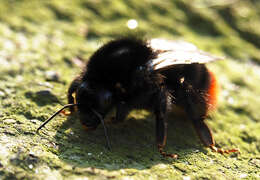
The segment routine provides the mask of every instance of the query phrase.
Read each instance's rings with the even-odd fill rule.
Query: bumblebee
[[[86,129],[96,129],[100,123],[103,125],[109,149],[111,146],[108,137],[104,119],[109,112],[114,108],[116,109],[115,122],[123,121],[132,109],[145,109],[155,114],[156,127],[155,131],[158,150],[162,156],[167,157],[177,158],[177,154],[172,154],[166,153],[163,149],[166,144],[167,134],[167,114],[175,107],[181,108],[187,115],[194,127],[202,143],[213,150],[222,153],[238,152],[236,149],[226,150],[216,148],[212,132],[205,122],[209,111],[216,107],[217,99],[217,82],[213,73],[209,71],[205,65],[206,63],[220,59],[220,58],[199,50],[192,44],[182,41],[171,41],[160,39],[153,39],[149,41],[145,41],[135,38],[130,37],[113,40],[104,45],[95,52],[91,57],[80,75],[73,80],[68,90],[68,104],[58,111],[37,129],[39,130],[55,116],[66,108],[70,108],[70,112],[77,112],[80,120]]]

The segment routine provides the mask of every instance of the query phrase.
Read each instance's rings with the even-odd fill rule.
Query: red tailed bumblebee
[[[105,124],[103,120],[110,110],[115,107],[116,111],[115,121],[122,121],[132,109],[147,109],[155,114],[156,127],[155,132],[158,149],[161,155],[168,157],[177,158],[177,154],[169,154],[163,151],[166,142],[167,134],[167,126],[166,117],[167,113],[175,106],[182,108],[187,114],[197,133],[202,143],[213,150],[222,153],[237,152],[237,149],[225,150],[219,149],[215,147],[215,143],[210,129],[204,121],[208,114],[209,110],[213,109],[216,105],[217,99],[217,83],[214,75],[206,68],[205,63],[220,59],[219,58],[199,50],[193,45],[189,43],[180,41],[171,41],[159,39],[153,39],[149,42],[134,38],[123,38],[111,41],[100,48],[91,56],[86,66],[81,74],[73,80],[68,90],[68,104],[58,111],[37,129],[39,130],[54,117],[64,109],[69,107],[71,112],[77,111],[81,122],[87,129],[96,129],[99,124],[102,123],[109,148],[111,147]]]

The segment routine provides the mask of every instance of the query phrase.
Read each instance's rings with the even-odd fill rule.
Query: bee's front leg
[[[126,117],[128,114],[130,110],[130,109],[125,102],[122,101],[120,102],[116,105],[116,115],[113,119],[112,122],[115,123],[123,122]]]

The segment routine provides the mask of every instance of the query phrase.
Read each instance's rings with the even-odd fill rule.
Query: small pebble
[[[242,130],[246,128],[246,125],[242,124],[241,125],[240,123],[239,128]]]
[[[232,105],[233,103],[234,105],[234,99],[231,97],[229,97],[227,101],[228,101],[228,103]]]
[[[17,78],[15,79],[19,82],[22,82],[24,80],[23,76],[19,75],[15,77]]]
[[[190,180],[191,179],[190,176],[183,176],[183,180]]]
[[[84,66],[84,62],[81,58],[77,57],[75,57],[71,59],[72,63],[79,67],[83,67]]]
[[[163,164],[159,164],[158,167],[159,168],[163,169],[167,168],[167,165]]]
[[[47,81],[55,81],[56,82],[60,80],[60,78],[59,74],[55,71],[48,71],[45,73],[45,77]]]
[[[12,119],[6,119],[2,121],[6,124],[11,124],[16,123],[16,120]]]
[[[5,93],[1,91],[0,92],[0,97],[4,97],[5,95]]]
[[[44,86],[52,89],[53,87],[53,85],[48,82],[40,82],[38,83],[40,86]]]
[[[36,123],[40,121],[36,119],[31,119],[30,121],[35,124],[38,124]]]
[[[196,149],[192,151],[195,153],[198,153],[199,151],[200,150]]]
[[[6,88],[7,89],[4,89],[6,95],[10,95],[11,94],[15,91],[14,90]]]
[[[31,165],[30,163],[29,168],[32,169],[33,167],[32,163]]]
[[[5,41],[4,41],[3,45],[4,49],[10,50],[14,50],[15,49],[15,45],[11,40],[7,40]]]
[[[242,178],[246,178],[247,176],[247,174],[242,174],[238,177]]]

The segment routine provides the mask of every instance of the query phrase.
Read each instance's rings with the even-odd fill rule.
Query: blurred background
[[[85,176],[104,179],[115,178],[149,178],[153,179],[175,177],[187,180],[197,178],[211,179],[218,177],[224,179],[249,178],[260,178],[259,170],[260,164],[260,114],[259,110],[260,104],[260,0],[140,0],[30,0],[1,0],[0,6],[0,178],[24,179],[45,179],[50,176],[56,179],[67,177],[76,178],[81,178]],[[226,148],[239,147],[242,152],[240,156],[234,155],[227,157],[212,153],[200,145],[198,140],[189,125],[170,124],[168,142],[168,151],[180,154],[180,159],[175,161],[161,159],[153,146],[154,142],[154,126],[146,112],[133,113],[133,118],[143,120],[124,124],[117,127],[111,127],[112,146],[117,147],[114,152],[107,151],[104,147],[105,142],[102,129],[98,129],[95,133],[85,133],[80,126],[77,117],[68,123],[65,117],[60,116],[43,130],[42,136],[34,134],[36,128],[57,109],[66,103],[67,88],[74,77],[78,75],[88,58],[96,49],[109,40],[131,34],[135,34],[146,39],[157,38],[163,38],[172,40],[179,39],[191,42],[203,50],[217,55],[225,56],[226,60],[210,64],[209,68],[216,73],[221,85],[220,104],[218,110],[208,122],[211,127],[219,146]]]
[[[260,27],[259,15],[260,2],[256,0],[191,0],[162,1],[150,0],[140,1],[136,0],[130,1],[89,0],[61,1],[51,1],[7,0],[0,3],[0,13],[2,41],[4,41],[3,37],[8,38],[9,46],[11,41],[14,43],[24,43],[20,48],[25,48],[25,40],[31,39],[30,37],[35,36],[32,40],[37,41],[36,36],[42,44],[49,40],[63,49],[69,48],[72,52],[84,50],[83,46],[80,48],[74,46],[82,46],[79,41],[90,43],[101,39],[118,37],[129,31],[137,31],[148,38],[153,37],[162,37],[173,38],[180,37],[193,42],[205,49],[218,49],[224,54],[240,60],[250,60],[259,63],[260,32],[258,30]],[[47,48],[52,44],[47,43],[40,49]],[[12,36],[11,32],[19,33],[16,38]],[[32,48],[27,43],[28,48]],[[5,45],[1,42],[1,46]]]

